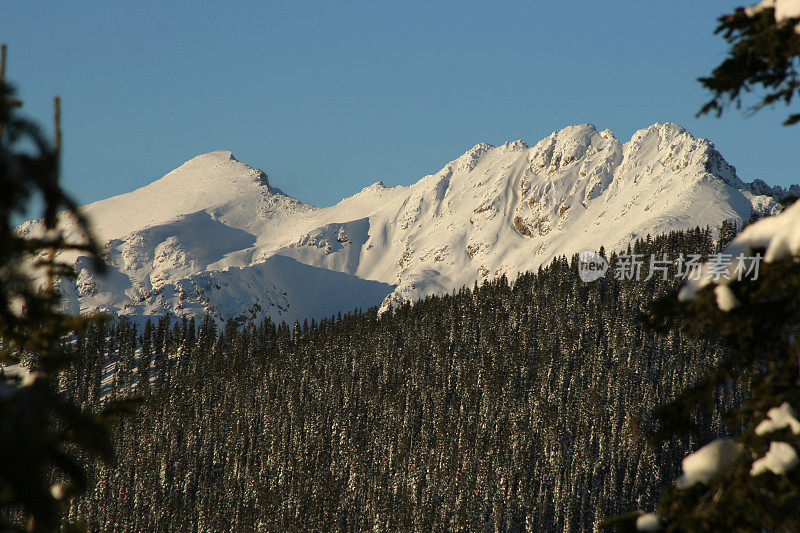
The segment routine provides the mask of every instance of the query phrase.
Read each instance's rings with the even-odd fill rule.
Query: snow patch
[[[788,402],[784,402],[781,406],[772,408],[767,413],[768,418],[759,423],[755,430],[756,435],[762,436],[789,427],[794,435],[800,435],[800,422],[795,417],[794,411]]]
[[[659,516],[653,513],[640,514],[635,523],[637,531],[650,532],[657,532],[662,530],[661,520]]]
[[[676,486],[681,489],[687,489],[698,483],[707,484],[718,473],[732,464],[741,452],[741,446],[730,439],[719,439],[708,444],[683,459],[682,464],[683,473],[676,481]]]
[[[791,445],[785,442],[776,442],[771,442],[769,450],[765,456],[753,462],[750,472],[750,476],[757,476],[769,471],[777,475],[782,475],[794,468],[800,463],[797,453]]]
[[[716,301],[719,309],[725,312],[729,312],[740,305],[740,303],[728,285],[718,285],[715,290]]]

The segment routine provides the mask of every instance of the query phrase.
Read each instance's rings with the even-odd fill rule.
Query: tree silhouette
[[[82,331],[91,318],[70,316],[58,311],[57,278],[75,275],[72,268],[58,259],[60,251],[79,251],[91,257],[97,270],[104,271],[101,252],[76,204],[59,185],[59,171],[61,147],[60,102],[55,100],[55,139],[50,142],[36,123],[19,115],[21,104],[13,87],[5,82],[6,45],[2,45],[0,73],[0,362],[7,365],[26,361],[31,373],[0,370],[0,529],[24,529],[28,531],[55,531],[60,525],[62,508],[72,495],[85,488],[86,478],[83,464],[86,454],[112,458],[112,450],[104,426],[111,413],[94,415],[82,411],[57,392],[58,376],[69,364],[66,348],[70,334]],[[36,199],[41,207],[40,231],[23,234],[14,227]],[[59,220],[70,215],[84,234],[79,241],[67,241],[59,230]]]
[[[741,8],[731,14],[720,17],[716,33],[722,35],[729,45],[728,57],[709,76],[698,79],[714,95],[701,109],[699,115],[714,112],[718,116],[731,104],[741,108],[743,93],[748,93],[759,87],[765,92],[760,101],[751,107],[754,112],[768,105],[782,102],[789,106],[795,97],[800,95],[800,76],[797,69],[800,64],[800,18],[788,18],[776,13],[776,8],[759,5],[751,8]],[[784,125],[791,125],[800,121],[800,113],[793,113],[785,120]]]

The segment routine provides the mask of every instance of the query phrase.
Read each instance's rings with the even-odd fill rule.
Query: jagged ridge
[[[321,316],[336,309],[412,300],[500,275],[533,269],[557,256],[600,247],[622,248],[635,237],[698,226],[716,227],[723,219],[747,220],[753,211],[774,212],[785,195],[800,195],[800,186],[786,190],[760,182],[744,183],[708,140],[697,139],[677,124],[666,123],[638,130],[626,144],[589,124],[566,127],[531,146],[520,140],[496,147],[483,143],[412,185],[388,188],[379,182],[329,208],[317,208],[298,201],[269,186],[267,175],[236,160],[230,151],[218,151],[196,157],[152,184],[127,194],[90,204],[84,208],[107,242],[113,273],[105,279],[93,275],[86,261],[77,258],[78,283],[62,283],[71,311],[101,310],[130,315],[208,313],[220,320],[229,318],[290,320]],[[330,285],[323,298],[318,295],[322,278]],[[36,231],[36,223],[27,223],[21,231]]]

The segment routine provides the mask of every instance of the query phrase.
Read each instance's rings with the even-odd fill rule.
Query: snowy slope
[[[676,124],[657,124],[635,133],[630,141],[621,144],[611,133],[587,124],[564,128],[530,147],[520,140],[496,147],[480,143],[439,171],[407,187],[386,188],[379,182],[327,209],[306,205],[269,186],[267,175],[236,160],[229,151],[218,151],[196,157],[159,180],[133,192],[87,205],[84,209],[107,244],[112,271],[104,279],[93,274],[85,258],[77,258],[78,282],[61,284],[71,310],[84,312],[96,309],[130,315],[209,313],[221,320],[229,318],[290,320],[330,315],[336,311],[415,299],[501,275],[534,269],[559,255],[600,248],[623,248],[634,237],[697,226],[717,226],[725,219],[746,220],[753,211],[774,212],[787,191],[759,182],[745,185],[708,140],[696,139]],[[27,223],[21,231],[36,231],[36,223]]]

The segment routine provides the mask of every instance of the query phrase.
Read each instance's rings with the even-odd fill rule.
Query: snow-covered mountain
[[[270,186],[266,174],[236,160],[228,150],[199,155],[157,181],[135,191],[87,205],[83,208],[106,244],[112,269],[106,277],[95,276],[85,258],[77,257],[78,280],[61,283],[69,308],[76,313],[97,309],[123,315],[210,314],[221,321],[228,318],[288,320],[325,316],[357,307],[392,304],[454,289],[493,277],[534,269],[557,256],[605,246],[608,250],[625,247],[635,237],[698,226],[716,227],[725,219],[747,220],[753,211],[769,213],[779,209],[778,201],[787,194],[800,195],[800,188],[771,188],[763,182],[744,183],[708,140],[696,138],[678,125],[666,123],[639,130],[626,144],[588,124],[568,127],[530,146],[519,140],[496,147],[480,143],[438,171],[410,185],[387,188],[379,182],[327,209],[307,205]],[[20,231],[35,232],[36,222],[23,224]]]

